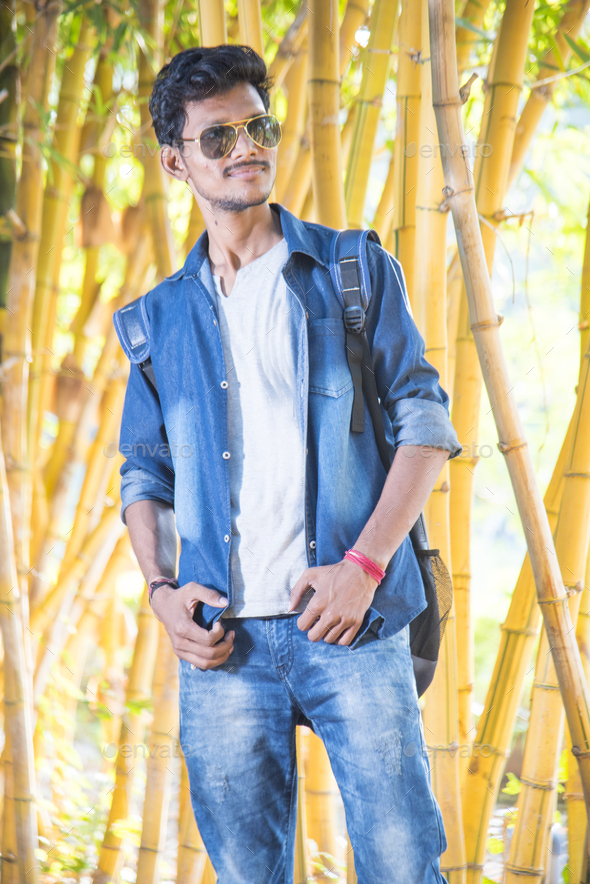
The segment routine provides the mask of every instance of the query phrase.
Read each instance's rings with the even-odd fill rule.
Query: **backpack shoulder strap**
[[[114,313],[113,318],[114,325],[122,348],[131,362],[139,366],[156,392],[157,392],[157,385],[150,355],[150,326],[145,304],[145,294]]]
[[[377,399],[376,388],[373,395],[367,386],[364,375],[363,364],[372,369],[371,358],[365,331],[365,319],[371,296],[371,287],[367,255],[367,239],[379,242],[379,238],[375,231],[363,230],[344,230],[336,233],[332,242],[330,258],[330,271],[333,287],[344,309],[343,318],[346,334],[346,346],[347,358],[353,382],[354,394],[351,421],[351,432],[364,432],[364,394],[371,411],[370,400]],[[374,423],[381,417],[371,414]],[[386,450],[386,444],[382,453],[380,448],[381,458]],[[380,430],[375,427],[376,436]],[[381,442],[385,442],[384,432]]]

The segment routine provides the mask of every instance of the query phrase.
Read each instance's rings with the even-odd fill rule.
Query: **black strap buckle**
[[[360,306],[353,305],[348,307],[344,311],[344,323],[347,331],[357,334],[359,334],[363,331],[365,324],[365,310]]]

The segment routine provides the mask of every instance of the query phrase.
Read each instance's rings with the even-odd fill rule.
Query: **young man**
[[[152,606],[180,660],[180,727],[197,824],[221,884],[275,884],[292,881],[296,819],[295,725],[308,724],[323,739],[343,798],[359,884],[440,884],[439,855],[447,848],[441,816],[430,786],[410,651],[408,623],[425,607],[423,585],[408,533],[425,503],[445,461],[462,450],[448,417],[448,400],[412,319],[400,264],[375,243],[368,244],[372,294],[367,329],[393,464],[386,476],[365,405],[365,432],[350,432],[353,386],[347,360],[342,308],[329,279],[331,229],[300,221],[280,206],[267,203],[275,177],[280,126],[269,110],[265,63],[248,47],[223,46],[183,51],[160,71],[149,104],[165,172],[190,186],[208,227],[179,271],[151,291],[144,302],[149,341],[136,337],[121,429],[123,513],[140,566],[152,590]],[[139,366],[149,350],[157,391]],[[176,529],[183,545],[176,580]],[[356,558],[342,558],[349,547],[357,551]]]

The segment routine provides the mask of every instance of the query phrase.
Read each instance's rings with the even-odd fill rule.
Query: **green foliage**
[[[510,795],[514,795],[518,794],[521,790],[522,786],[519,779],[511,772],[507,772],[508,783],[501,791],[506,794]]]

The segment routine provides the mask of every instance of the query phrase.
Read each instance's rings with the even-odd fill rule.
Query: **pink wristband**
[[[351,561],[358,565],[375,580],[376,580],[378,585],[381,583],[385,575],[385,571],[382,569],[374,562],[362,553],[354,549],[350,549],[345,552],[344,559]]]

